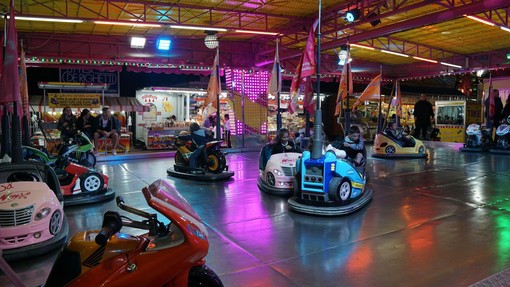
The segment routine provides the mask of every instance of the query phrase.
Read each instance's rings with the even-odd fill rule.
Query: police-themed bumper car
[[[64,201],[66,207],[71,206],[94,203],[110,200],[114,198],[115,192],[108,186],[109,180],[108,176],[91,168],[71,162],[61,157],[57,162],[55,168],[62,190]]]
[[[489,150],[491,152],[490,153],[510,155],[510,116],[509,116],[505,119],[505,123],[501,124],[496,131],[496,134],[497,138],[495,146]]]
[[[490,130],[484,129],[483,130],[479,124],[470,124],[466,130],[467,138],[466,142],[463,147],[459,148],[460,151],[467,152],[484,152],[489,150],[492,145],[492,139],[490,134]]]
[[[422,141],[417,139],[412,136],[403,136],[401,140],[397,139],[389,133],[385,132],[377,134],[374,141],[372,153],[372,157],[379,158],[426,158],[428,155],[427,150],[425,146]]]
[[[346,215],[354,212],[365,206],[371,199],[373,195],[373,191],[367,187],[367,177],[364,171],[360,172],[347,160],[337,158],[334,152],[328,150],[320,159],[312,159],[310,151],[304,151],[297,164],[297,171],[294,186],[294,196],[288,200],[290,210],[302,213],[329,216]]]
[[[174,160],[175,160],[174,166],[167,169],[167,174],[175,177],[201,181],[217,181],[230,179],[234,174],[234,172],[228,170],[228,166],[226,162],[225,154],[220,149],[222,141],[209,141],[202,148],[197,146],[192,140],[181,140],[178,135],[172,138],[172,139],[177,149]],[[201,149],[195,159],[192,155],[198,149]],[[196,167],[191,167],[191,160],[196,160]]]
[[[26,163],[22,164],[0,164],[0,248],[5,259],[10,261],[23,259],[40,255],[57,249],[65,244],[69,231],[69,225],[63,210],[63,197],[58,179],[53,169],[43,163]]]
[[[296,162],[301,157],[301,153],[289,152],[291,153],[281,153],[272,155],[272,144],[265,145],[260,153],[259,162],[259,176],[257,181],[258,189],[266,193],[276,195],[291,195],[293,192],[293,184],[296,171]]]

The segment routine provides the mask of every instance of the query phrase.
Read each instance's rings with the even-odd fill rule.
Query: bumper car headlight
[[[283,175],[282,174],[282,172],[280,170],[276,169],[275,170],[274,168],[273,173],[279,176]]]
[[[41,220],[47,217],[51,213],[51,209],[47,207],[42,209],[37,212],[36,213],[34,218],[36,221]]]

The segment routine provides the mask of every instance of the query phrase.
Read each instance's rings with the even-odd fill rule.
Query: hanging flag
[[[25,52],[24,51],[23,46],[21,47],[20,58],[19,76],[20,88],[20,94],[21,98],[23,115],[28,117],[29,115],[29,107],[28,90],[28,86],[26,70]]]
[[[396,113],[398,117],[402,117],[402,100],[400,90],[400,83],[398,80],[395,85],[396,85],[395,90],[395,97],[393,100],[392,98],[391,105],[396,108],[395,109]]]
[[[303,89],[303,84],[305,84],[306,78],[311,76],[316,73],[315,45],[315,40],[314,33],[318,23],[318,20],[313,24],[309,34],[308,39],[303,53],[296,68],[296,71],[291,84],[290,91],[290,95],[291,99],[288,108],[289,113],[294,113],[296,109],[297,100]],[[311,82],[311,78],[307,80]]]
[[[303,106],[304,110],[306,110],[310,115],[314,115],[315,107],[315,98],[313,95],[313,87],[311,79],[311,77],[307,77],[305,80],[304,85],[304,89],[303,94],[304,92]]]
[[[337,101],[335,111],[335,116],[339,116],[341,111],[341,107],[342,101],[346,99],[348,93],[351,94],[353,93],[353,88],[352,73],[350,68],[350,63],[348,63],[349,58],[349,54],[346,61],[346,63],[342,71],[337,97]],[[349,83],[349,89],[347,94],[347,92],[347,78]],[[347,77],[347,70],[349,75]]]
[[[206,94],[206,98],[204,104],[204,116],[208,116],[216,112],[217,102],[217,98],[221,93],[221,87],[219,81],[219,51],[217,48],[217,52],[215,57],[211,74]]]
[[[2,69],[2,75],[0,83],[0,104],[15,102],[18,102],[18,114],[21,114],[21,104],[19,84],[18,65],[18,45],[17,34],[15,25],[14,2],[10,0],[10,17],[7,21],[7,44],[5,48]],[[12,113],[12,106],[8,106],[8,110]]]
[[[271,74],[271,75],[268,86],[267,93],[272,95],[275,96],[281,91],[281,78],[279,66],[280,65],[279,60],[278,50],[276,50],[273,68]]]
[[[357,106],[366,100],[373,99],[379,99],[380,95],[381,75],[382,74],[379,74],[373,79],[365,89],[361,95],[354,104],[352,108],[353,112],[355,108]]]

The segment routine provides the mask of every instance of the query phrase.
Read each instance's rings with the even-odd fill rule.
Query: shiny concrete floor
[[[226,182],[204,183],[166,177],[166,170],[174,161],[170,158],[101,163],[97,166],[110,177],[111,185],[128,203],[139,207],[146,206],[140,191],[142,187],[160,178],[165,178],[173,182],[202,218],[209,229],[210,250],[206,262],[220,277],[226,286],[468,286],[510,267],[510,157],[487,154],[462,153],[457,150],[460,145],[428,142],[430,155],[428,159],[395,160],[369,159],[367,167],[374,198],[367,206],[354,214],[338,217],[320,217],[294,213],[288,210],[286,198],[266,195],[258,191],[256,183],[258,152],[228,154],[227,159],[232,170],[236,171],[234,180]],[[100,228],[103,212],[117,208],[112,201],[107,203],[67,208],[66,212],[70,220],[70,233],[85,229]],[[12,264],[28,287],[43,283],[55,257],[55,253]],[[4,275],[0,275],[0,286],[10,286]]]

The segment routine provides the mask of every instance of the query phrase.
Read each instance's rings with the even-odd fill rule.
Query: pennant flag
[[[279,66],[280,65],[279,60],[278,49],[275,54],[274,64],[272,69],[271,76],[269,81],[267,93],[276,96],[281,89],[281,78]]]
[[[221,87],[219,83],[219,51],[218,49],[214,60],[213,67],[208,86],[206,94],[206,98],[204,104],[204,116],[208,116],[212,114],[216,111],[217,104],[217,98],[221,93]]]
[[[288,108],[288,112],[292,114],[295,112],[298,98],[302,91],[302,87],[306,82],[306,78],[316,73],[315,45],[315,40],[314,33],[318,23],[317,20],[312,26],[310,31],[305,49],[302,55],[296,68],[296,71],[291,83],[290,91],[290,95],[291,99]],[[311,79],[307,80],[311,82]]]
[[[29,109],[28,88],[28,84],[27,79],[26,68],[25,53],[23,47],[21,47],[20,58],[19,76],[20,88],[20,94],[21,98],[23,115],[28,117],[29,115]]]
[[[349,55],[342,71],[337,97],[337,102],[335,110],[335,116],[339,116],[341,111],[341,107],[342,101],[346,99],[348,93],[351,94],[353,93],[353,88],[352,73],[348,61]],[[347,92],[347,78],[349,83],[349,89],[347,94]],[[347,77],[347,70],[349,74]]]
[[[18,102],[18,114],[21,114],[21,104],[18,69],[18,43],[15,25],[14,2],[10,0],[10,18],[6,20],[8,25],[7,30],[7,45],[5,48],[3,61],[2,74],[0,85],[0,104],[15,102]],[[12,106],[9,106],[9,111],[12,112]]]
[[[372,80],[354,104],[352,108],[353,112],[356,106],[357,106],[366,100],[373,99],[379,99],[380,95],[381,75],[382,74],[379,74]]]

